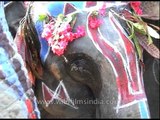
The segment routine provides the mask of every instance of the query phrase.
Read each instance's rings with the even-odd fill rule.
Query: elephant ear
[[[35,78],[42,79],[43,71],[43,69],[40,57],[40,52],[39,54],[40,48],[40,44],[36,30],[34,26],[34,24],[30,15],[31,6],[29,6],[26,14],[24,18],[20,23],[20,30],[18,34],[17,32],[17,37],[14,39],[18,39],[16,40],[17,46],[22,57],[25,62],[27,68],[29,72],[28,71],[28,75],[31,77],[33,85],[34,83]],[[19,34],[19,37],[18,35]]]
[[[27,61],[27,58],[29,58],[28,52],[27,48],[26,43],[22,35],[21,27],[19,27],[15,37],[14,40],[15,43],[17,47],[18,51],[18,52],[21,56],[28,71],[28,76],[30,79],[32,84],[34,85],[35,81],[35,77],[31,71],[30,67],[29,66],[26,61]]]

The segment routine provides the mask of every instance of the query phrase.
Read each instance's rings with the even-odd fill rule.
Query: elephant
[[[1,115],[0,113],[0,118],[40,118],[40,114],[39,110],[37,106],[36,98],[30,81],[28,75],[27,76],[28,73],[21,56],[18,52],[15,43],[13,42],[13,38],[9,30],[9,28],[5,17],[4,6],[3,2],[1,0],[0,5],[0,109]]]
[[[33,42],[32,47],[27,47],[23,44],[20,44],[19,39],[15,39],[18,48],[26,48],[26,50],[34,54],[33,51],[36,51],[35,55],[38,55],[37,59],[32,60],[28,62],[26,59],[25,56],[24,51],[18,51],[21,53],[23,60],[27,61],[26,64],[30,65],[34,61],[39,60],[37,65],[33,70],[30,66],[28,70],[34,73],[40,73],[41,76],[35,75],[34,91],[38,101],[39,108],[41,112],[41,117],[44,118],[127,118],[150,118],[148,105],[145,93],[142,82],[139,87],[143,89],[138,89],[137,93],[142,90],[142,94],[136,95],[132,99],[133,96],[125,95],[123,94],[128,94],[127,81],[123,80],[124,84],[118,82],[117,76],[120,76],[122,82],[122,77],[127,70],[123,70],[123,60],[127,61],[129,54],[124,53],[126,49],[122,47],[124,43],[123,39],[124,41],[126,35],[121,26],[114,17],[111,12],[105,19],[103,17],[99,17],[104,20],[105,24],[100,27],[100,32],[95,30],[90,29],[87,27],[88,15],[91,12],[86,10],[77,13],[78,16],[75,24],[73,28],[75,32],[79,24],[84,25],[87,30],[87,35],[74,41],[68,45],[67,49],[62,56],[58,56],[54,54],[51,49],[47,46],[47,42],[42,39],[40,35],[43,27],[37,21],[36,17],[37,13],[31,12],[34,18],[27,18],[31,21],[33,20],[32,33],[26,35],[26,36],[32,34],[36,38]],[[74,6],[71,4],[66,4],[65,8],[65,15],[76,10],[80,10],[84,3],[82,2],[73,2]],[[107,46],[103,47],[102,43],[97,41],[91,36],[95,35],[103,34],[105,41],[102,42]],[[56,2],[54,10],[51,6],[50,11],[59,10],[62,12],[62,5],[64,8],[64,2]],[[140,78],[140,70],[136,71],[135,65],[132,70],[137,72],[136,76],[143,80],[142,75]],[[135,61],[134,53],[130,52],[130,56],[134,59],[137,66],[139,63]],[[128,45],[135,51],[131,41],[129,39]],[[98,3],[91,2],[92,6],[87,9],[90,10],[90,8],[94,9],[94,5]],[[60,93],[55,97],[56,90]],[[36,67],[38,68],[38,72],[34,71]],[[130,102],[125,106],[125,101]],[[53,12],[53,16],[58,14]],[[40,25],[41,30],[39,30],[38,25]],[[132,84],[136,87],[136,82]],[[35,2],[35,6],[39,3]],[[38,6],[39,8],[43,8],[42,6]],[[122,41],[118,43],[118,39]],[[51,101],[48,104],[47,100]],[[120,30],[118,32],[115,28]],[[52,2],[50,3],[52,7]],[[122,105],[124,101],[124,105],[120,106]],[[133,77],[132,75],[129,77]],[[125,89],[123,92],[123,88]],[[118,35],[121,34],[122,36]],[[142,105],[144,108],[143,110]]]

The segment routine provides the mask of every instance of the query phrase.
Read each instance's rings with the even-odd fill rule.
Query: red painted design
[[[86,5],[84,6],[87,8],[92,7],[97,5],[97,2],[89,1],[85,2]]]
[[[26,104],[28,110],[29,118],[34,119],[38,118],[37,117],[35,113],[34,112],[32,102],[30,99],[26,99],[28,100],[25,100],[25,104]]]
[[[131,73],[131,84],[134,91],[139,91],[138,84],[138,79],[140,79],[140,74],[138,70],[137,72],[137,68],[136,63],[137,63],[136,59],[136,55],[135,50],[133,45],[130,41],[124,34],[121,29],[122,28],[119,28],[117,24],[115,22],[113,16],[109,18],[111,19],[111,20],[114,24],[119,33],[121,38],[124,42],[123,42],[125,46],[125,50],[127,51],[127,57],[129,60],[128,59],[129,63],[129,69]],[[141,83],[141,80],[140,81]]]
[[[76,11],[76,8],[71,4],[70,3],[66,3],[64,7],[64,15],[66,15],[75,11]]]
[[[134,101],[135,100],[139,100],[145,97],[144,93],[135,95],[129,93],[128,84],[129,86],[129,81],[130,81],[127,74],[126,70],[125,70],[121,55],[120,54],[120,53],[115,51],[115,49],[106,42],[105,41],[101,36],[97,29],[93,29],[89,27],[89,25],[88,24],[88,28],[93,40],[93,42],[95,42],[101,50],[103,55],[112,62],[113,66],[117,73],[116,79],[118,91],[118,94],[120,94],[120,106],[127,104]],[[128,44],[128,48],[127,49],[129,49],[131,47],[133,47],[129,45],[131,44]],[[92,16],[89,16],[88,19],[89,22],[89,18]],[[128,50],[129,53],[132,50]],[[131,66],[134,66],[134,64],[131,64]],[[138,85],[135,85],[135,89],[137,86]],[[134,74],[136,73],[131,73]],[[132,53],[131,55],[133,55]],[[116,31],[115,32],[116,34]]]
[[[51,97],[51,96],[53,97],[48,99],[48,102],[46,99],[47,105],[48,107],[49,103],[53,101],[55,99],[56,99],[67,105],[68,105],[73,108],[76,109],[77,109],[77,108],[72,101],[69,96],[67,91],[66,90],[66,89],[63,83],[62,82],[61,80],[60,83],[56,89],[55,91],[54,91],[49,88],[43,83],[42,82],[43,89],[42,87],[43,95],[44,101],[46,98],[44,98],[46,95],[44,94],[47,94]],[[44,92],[45,89],[46,92]],[[54,96],[54,99],[53,98]]]
[[[42,82],[42,87],[43,97],[46,102],[48,102],[52,100],[53,93],[52,95],[52,93],[47,86],[43,83]]]
[[[59,92],[58,97],[62,99],[63,100],[67,100],[67,98],[64,91],[62,87],[60,87],[58,91]]]
[[[32,104],[30,100],[31,99],[27,99],[25,102],[27,106],[28,112],[28,113],[32,113],[33,107],[32,109]]]
[[[31,119],[36,119],[37,118],[35,114],[33,112],[30,116]]]

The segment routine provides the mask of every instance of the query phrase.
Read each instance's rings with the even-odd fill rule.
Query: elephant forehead
[[[83,53],[88,55],[94,59],[96,56],[100,54],[100,53],[96,47],[93,43],[91,39],[87,36],[84,37],[79,39],[78,39],[71,43],[69,45],[67,49],[66,54],[79,53]]]
[[[89,36],[87,30],[88,23],[87,18],[89,13],[87,11],[83,11],[83,12],[77,14],[77,19],[75,24],[74,27],[73,31],[76,31],[76,28],[80,26],[83,26],[85,29],[85,36],[77,39],[73,41],[70,43],[69,44],[66,51],[65,56],[66,54],[79,53],[83,53],[88,55],[94,59],[94,57],[95,59],[97,55],[98,57],[100,53],[96,46],[94,44],[92,40]]]

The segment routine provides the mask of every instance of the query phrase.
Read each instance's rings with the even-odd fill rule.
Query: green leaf
[[[135,33],[136,37],[137,36],[139,43],[149,54],[155,58],[160,59],[160,51],[158,47],[153,44],[148,45],[147,36],[141,35],[143,34]]]
[[[130,29],[131,35],[129,37],[131,40],[134,36],[134,28],[133,24],[130,25],[127,21],[127,24]]]
[[[73,28],[74,25],[77,19],[77,13],[76,13],[72,15],[72,19],[70,23],[71,27]]]
[[[153,41],[150,35],[148,33],[148,45],[152,44],[153,42]]]
[[[138,40],[134,34],[133,39],[134,43],[138,54],[139,59],[142,60],[142,48],[139,43]]]
[[[45,14],[40,14],[39,17],[39,21],[44,21],[47,17],[47,15]]]
[[[147,32],[143,24],[137,23],[132,23],[136,31],[144,35],[148,34],[147,33]]]
[[[65,18],[64,17],[64,22],[68,23],[68,24],[72,21],[72,17],[70,15],[68,16]]]
[[[62,14],[59,14],[57,18],[58,21],[64,21],[62,20],[66,17]]]

